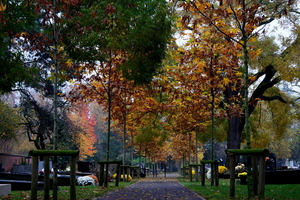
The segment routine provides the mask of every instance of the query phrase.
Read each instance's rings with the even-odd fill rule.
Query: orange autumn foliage
[[[95,116],[91,115],[87,104],[86,104],[79,102],[80,103],[73,104],[73,110],[69,113],[68,117],[73,123],[76,127],[75,133],[73,137],[78,148],[80,152],[79,159],[83,160],[89,156],[93,156],[93,154],[97,152],[96,151],[93,146],[97,139],[95,132],[94,127],[96,123],[95,120]]]

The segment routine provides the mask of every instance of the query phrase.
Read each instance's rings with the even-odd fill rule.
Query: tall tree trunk
[[[126,163],[126,112],[123,118],[124,121],[123,126],[123,165],[126,165],[125,161]]]
[[[55,68],[54,83],[54,103],[53,101],[54,107],[54,126],[53,130],[54,130],[53,150],[57,150],[58,142],[58,110],[57,105],[58,97],[57,92],[58,94],[58,62],[57,58],[58,54],[58,38],[57,27],[56,4],[56,0],[53,1],[54,19],[53,25],[54,45],[54,64]],[[58,171],[58,163],[57,156],[54,156],[53,163],[54,174],[53,179],[53,200],[57,200],[58,196],[58,189],[57,191],[58,185],[58,175],[57,177]]]
[[[256,74],[254,79],[249,83],[251,84],[258,79],[263,76],[265,76],[261,83],[256,87],[251,96],[248,105],[249,113],[249,117],[255,109],[258,102],[258,100],[262,100],[269,101],[277,100],[283,103],[287,103],[280,95],[272,96],[264,96],[264,92],[269,88],[273,87],[276,84],[282,80],[278,77],[274,78],[276,71],[272,65],[268,65],[264,70]],[[233,114],[228,113],[228,121],[229,127],[227,137],[227,149],[240,149],[242,134],[245,124],[245,119],[244,117],[245,113],[245,109],[241,114],[237,114],[231,115]],[[242,87],[239,92],[238,90],[234,91],[227,89],[225,92],[226,99],[228,104],[236,103],[236,106],[238,103],[230,101],[234,96],[239,94],[244,96]],[[226,166],[229,167],[229,160],[227,156],[226,162]],[[239,162],[239,158],[237,158],[237,162]],[[240,101],[240,106],[242,103]]]
[[[241,123],[241,117],[237,115],[231,115],[230,117],[229,115],[228,122],[229,126],[227,136],[227,149],[240,149],[241,143],[241,133],[240,129]],[[226,162],[226,167],[229,167],[229,158],[227,155]],[[239,162],[238,158],[237,157],[237,162]]]

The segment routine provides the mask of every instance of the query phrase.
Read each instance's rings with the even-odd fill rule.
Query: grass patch
[[[210,186],[210,182],[206,181],[206,186],[201,186],[200,182],[188,182],[183,180],[183,178],[179,178],[180,183],[199,194],[204,198],[208,200],[228,200],[230,199],[229,195],[230,185],[229,179],[220,179],[220,183],[219,186]],[[283,185],[277,184],[279,185],[265,185],[265,200],[299,200],[300,196],[300,184],[281,184]],[[235,184],[235,196],[236,196],[235,200],[244,200],[248,199],[248,194],[247,185],[239,185]]]
[[[95,186],[76,186],[76,199],[82,200],[85,199],[91,199],[95,197],[99,197],[109,192],[123,188],[136,182],[137,181],[132,181],[130,182],[119,182],[119,187],[115,187],[115,183],[114,182],[110,182],[108,186],[109,187]],[[13,191],[12,190],[11,195],[4,197],[0,197],[0,200],[19,200],[30,199],[30,191]],[[70,187],[68,186],[60,186],[58,192],[58,200],[64,200],[69,199],[70,192],[69,191]],[[39,200],[43,200],[43,191],[38,191],[38,198]],[[52,191],[50,191],[50,196],[52,195]]]

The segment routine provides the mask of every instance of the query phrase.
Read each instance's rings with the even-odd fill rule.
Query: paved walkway
[[[176,178],[179,175],[173,174],[168,174],[166,178],[164,175],[160,175],[157,177],[152,177],[150,176],[146,178],[140,179],[138,182],[127,187],[107,194],[101,197],[96,198],[93,200],[153,200],[178,200],[182,199],[189,200],[206,200],[201,197],[178,182]]]

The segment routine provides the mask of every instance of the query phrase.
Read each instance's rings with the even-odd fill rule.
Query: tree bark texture
[[[264,78],[261,82],[255,89],[252,94],[249,100],[248,106],[249,110],[249,117],[253,113],[259,101],[259,100],[263,100],[268,101],[278,100],[283,103],[287,102],[280,96],[264,96],[265,91],[269,88],[273,87],[273,86],[281,81],[280,77],[275,77],[276,71],[273,65],[268,65],[264,70],[254,75],[249,82],[250,85],[260,78],[260,77],[264,76]],[[227,137],[227,149],[240,149],[241,144],[243,136],[242,135],[245,124],[245,110],[244,108],[241,114],[233,114],[228,112],[228,119],[229,127]],[[239,102],[235,101],[235,102],[232,101],[233,97],[239,95],[244,96],[243,87],[238,87],[239,89],[234,91],[229,88],[225,91],[225,95],[227,100],[227,104],[231,104],[234,103],[235,105],[242,106],[242,97]],[[227,156],[226,162],[226,166],[229,166],[229,159]],[[241,162],[236,157],[236,163]]]

